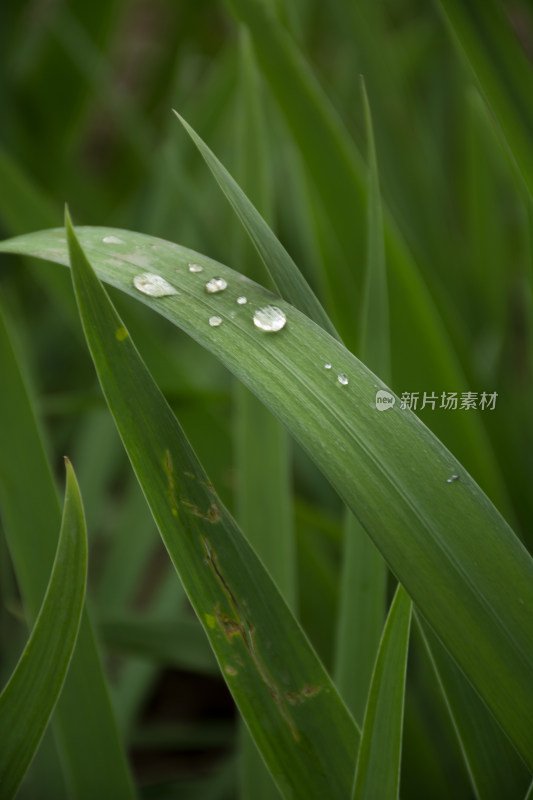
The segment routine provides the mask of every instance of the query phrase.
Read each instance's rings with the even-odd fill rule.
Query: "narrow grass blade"
[[[527,551],[463,466],[410,411],[401,408],[397,397],[394,407],[383,413],[376,412],[376,390],[388,388],[337,341],[290,305],[230,269],[192,251],[141,234],[100,228],[81,228],[78,234],[100,277],[163,314],[211,351],[276,413],[319,466],[371,536],[399,580],[506,731],[528,765],[533,766],[530,720],[533,716],[533,631],[530,624],[533,605],[533,561]],[[69,264],[64,231],[47,231],[4,242],[0,249]],[[153,299],[135,289],[132,279],[148,268],[167,279],[181,295]],[[287,325],[276,335],[265,335],[253,326],[254,309],[274,303],[287,315]],[[205,291],[205,280],[221,276],[229,286],[224,292],[212,295]],[[199,263],[204,271],[200,275],[189,273],[188,263]],[[208,323],[212,315],[221,316],[222,325],[214,329]],[[245,291],[249,304],[239,308],[235,299]],[[111,235],[120,240],[111,244],[102,240]],[[129,398],[124,413],[132,414]],[[326,361],[334,365],[332,370],[323,369]],[[161,469],[159,456],[153,468]]]
[[[496,0],[440,0],[439,4],[449,24],[453,37],[473,69],[481,89],[498,120],[505,141],[530,192],[533,197],[533,154],[531,146],[533,135],[533,72],[531,64],[513,34],[502,4]]]
[[[294,609],[297,597],[294,536],[292,528],[292,511],[290,497],[290,471],[289,448],[286,432],[280,423],[248,389],[240,384],[238,390],[236,456],[240,479],[237,497],[237,515],[239,523],[250,542],[270,572],[288,604]]]
[[[385,382],[390,381],[390,329],[384,230],[377,158],[374,137],[371,112],[364,81],[361,77],[361,83],[367,139],[368,157],[367,182],[367,232],[365,282],[362,305],[360,347],[361,358],[368,367],[380,375]]]
[[[41,604],[51,570],[61,517],[59,502],[29,393],[21,372],[21,354],[15,350],[5,319],[0,314],[0,358],[2,381],[0,396],[0,419],[10,421],[0,426],[0,505],[4,530],[24,603],[31,621],[35,619]],[[54,714],[53,725],[58,739],[70,793],[77,800],[133,798],[135,794],[110,703],[107,685],[90,621],[84,611],[72,661]]]
[[[357,722],[362,725],[372,674],[386,613],[386,598],[387,570],[383,557],[356,517],[348,511],[345,523],[340,604],[337,627],[335,670],[335,683]]]
[[[387,568],[383,558],[357,519],[348,513],[345,524],[342,577],[342,590],[337,633],[336,684],[359,724],[363,719],[373,670],[385,620],[387,576]],[[371,114],[363,78],[361,82],[368,143],[367,234],[365,287],[362,299],[360,349],[361,360],[388,382],[390,375],[390,345],[388,295],[380,190]]]
[[[195,144],[238,216],[255,246],[280,294],[288,301],[297,307],[331,334],[337,336],[335,329],[318,300],[305,280],[295,263],[251,202],[225,168],[198,135],[178,113],[174,112]]]
[[[261,753],[284,796],[296,798],[345,798],[349,790],[359,732],[301,629],[219,499],[167,404],[144,366],[124,326],[107,297],[67,222],[67,230],[75,290],[87,340],[103,389],[126,448],[172,560],[214,650],[229,687]],[[328,723],[317,727],[317,719]],[[206,329],[213,331],[205,318]]]
[[[395,800],[399,795],[400,769],[405,683],[411,614],[411,600],[400,585],[390,609],[377,657],[362,731],[352,795],[352,800],[371,800],[378,797],[382,800]]]
[[[433,633],[426,625],[419,625],[428,653],[432,663],[457,734],[475,795],[480,800],[499,800],[503,797],[510,798],[522,798],[530,778],[528,771],[507,738],[477,694],[473,690]]]
[[[35,754],[54,709],[65,679],[75,645],[82,614],[87,574],[87,541],[82,503],[73,469],[66,460],[67,483],[60,537],[48,588],[28,642],[8,683],[0,695],[0,793],[3,799],[13,797]]]

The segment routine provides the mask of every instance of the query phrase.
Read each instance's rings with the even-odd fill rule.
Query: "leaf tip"
[[[68,203],[65,203],[64,208],[64,220],[65,226],[67,229],[72,228],[72,223],[69,208]]]
[[[181,124],[194,141],[195,136],[195,132],[193,128],[189,124],[179,112],[174,109],[171,109]]]
[[[72,221],[70,214],[69,208],[67,203],[65,203],[64,216],[64,221],[66,233],[67,240],[70,250],[72,254],[72,245],[76,242],[76,238]]]
[[[75,475],[73,466],[68,456],[64,456],[64,461],[66,473],[67,484],[73,479]]]

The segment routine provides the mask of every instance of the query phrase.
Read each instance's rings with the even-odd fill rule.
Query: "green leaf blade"
[[[394,800],[399,796],[400,769],[405,683],[411,614],[411,601],[401,586],[397,590],[386,622],[375,665],[364,721],[351,800],[370,800],[377,797],[383,800]]]
[[[387,382],[390,380],[390,327],[384,231],[377,158],[374,137],[371,111],[364,80],[361,79],[362,92],[367,139],[368,158],[367,183],[367,231],[366,270],[361,319],[361,343],[360,347],[361,359]]]
[[[230,689],[283,795],[304,798],[345,797],[349,789],[358,737],[357,728],[305,636],[266,573],[218,499],[209,480],[198,463],[173,414],[142,363],[122,323],[98,281],[70,228],[68,232],[74,282],[84,328],[102,386],[136,473],[170,555],[210,641]],[[329,719],[328,729],[321,730],[316,727],[316,719]],[[212,331],[204,317],[206,329]]]
[[[251,202],[229,173],[198,135],[178,113],[174,112],[198,149],[240,220],[259,254],[280,294],[289,302],[296,306],[331,334],[337,336],[334,326],[295,263]]]
[[[375,661],[383,629],[386,612],[387,567],[381,554],[353,514],[348,512],[345,519],[341,595],[341,601],[337,624],[335,680],[341,694],[358,723],[362,725]]]
[[[375,411],[376,389],[387,388],[337,341],[292,307],[226,267],[189,250],[138,234],[114,231],[124,242],[111,248],[101,242],[110,230],[87,228],[78,232],[101,277],[169,318],[215,354],[277,414],[306,449],[362,523],[413,600],[493,712],[528,764],[533,765],[530,720],[533,716],[533,633],[530,622],[533,603],[533,559],[461,464],[410,411],[401,409],[399,401],[388,412]],[[50,231],[3,243],[2,251],[23,252],[67,264],[63,232]],[[176,286],[181,295],[174,298],[150,298],[135,291],[131,279],[148,265]],[[251,318],[254,308],[273,301],[287,313],[287,326],[274,337],[255,331]],[[191,259],[204,265],[204,276],[220,275],[228,281],[228,288],[222,297],[208,295],[186,268]],[[249,302],[236,316],[234,301],[245,289]],[[223,325],[214,331],[207,322],[212,313],[223,314]],[[348,385],[341,385],[335,375],[343,371],[348,378]],[[326,359],[335,366],[331,372],[323,369]],[[449,483],[451,474],[460,477]]]
[[[13,797],[36,752],[62,689],[75,646],[82,615],[87,574],[87,540],[82,502],[73,469],[67,459],[67,485],[60,537],[48,588],[29,640],[9,681],[0,696],[0,740],[3,744],[0,753],[0,781],[2,798]]]

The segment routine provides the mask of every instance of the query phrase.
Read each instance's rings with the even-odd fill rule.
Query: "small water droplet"
[[[247,303],[247,298],[244,296],[239,296],[236,301],[238,305],[243,305]]]
[[[227,288],[227,282],[223,278],[215,277],[207,282],[205,288],[208,293],[212,294],[217,293],[223,291]]]
[[[103,238],[103,243],[110,244],[122,244],[125,242],[119,238],[113,235],[108,235]]]
[[[324,368],[327,370],[330,370],[332,367],[331,363],[327,362],[324,364]]]
[[[201,265],[193,263],[189,263],[188,268],[190,273],[199,273],[203,272],[203,268]]]
[[[133,280],[134,285],[140,292],[153,297],[161,297],[180,294],[177,290],[160,275],[149,273],[143,273],[143,274],[135,276]]]
[[[267,332],[276,332],[282,329],[286,323],[286,315],[282,310],[274,306],[266,306],[255,311],[253,318],[254,325],[261,330]]]
[[[452,483],[458,480],[459,480],[459,476],[457,474],[453,474],[448,478],[446,480],[447,483]]]
[[[217,327],[221,325],[222,323],[222,318],[218,316],[211,316],[209,320],[209,325],[212,327]]]
[[[342,385],[347,385],[349,382],[348,378],[345,373],[340,373],[337,377],[338,382]]]

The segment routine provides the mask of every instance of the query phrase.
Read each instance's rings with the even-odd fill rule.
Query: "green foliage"
[[[75,645],[82,614],[87,572],[87,546],[85,522],[79,489],[70,462],[66,461],[67,485],[60,538],[52,572],[43,602],[30,637],[11,677],[0,695],[0,739],[3,743],[0,759],[0,776],[3,797],[13,797],[36,752],[62,688]]]
[[[22,735],[24,758],[1,746],[0,797],[10,797],[35,753],[19,789],[20,798],[177,797],[193,800],[359,797],[522,799],[532,791],[533,564],[531,550],[533,425],[531,246],[532,13],[526,2],[319,2],[131,3],[120,0],[30,6],[9,0],[3,6],[0,155],[0,376],[0,675],[0,738],[14,748]],[[65,561],[66,524],[54,563],[61,513],[56,486],[66,453],[76,468],[88,522],[88,610],[82,606],[86,568],[81,527]],[[269,304],[282,308],[288,322],[278,333],[266,333],[253,326],[254,311]],[[137,290],[132,280],[145,272],[163,276],[178,294],[154,297]],[[211,277],[225,278],[228,289],[211,295],[204,286]],[[389,392],[395,407],[378,411],[376,391]],[[61,228],[65,199],[79,228]],[[477,410],[460,407],[467,391],[477,398]],[[455,411],[441,401],[455,391],[460,401]],[[492,395],[495,407],[480,409],[481,394]]]

